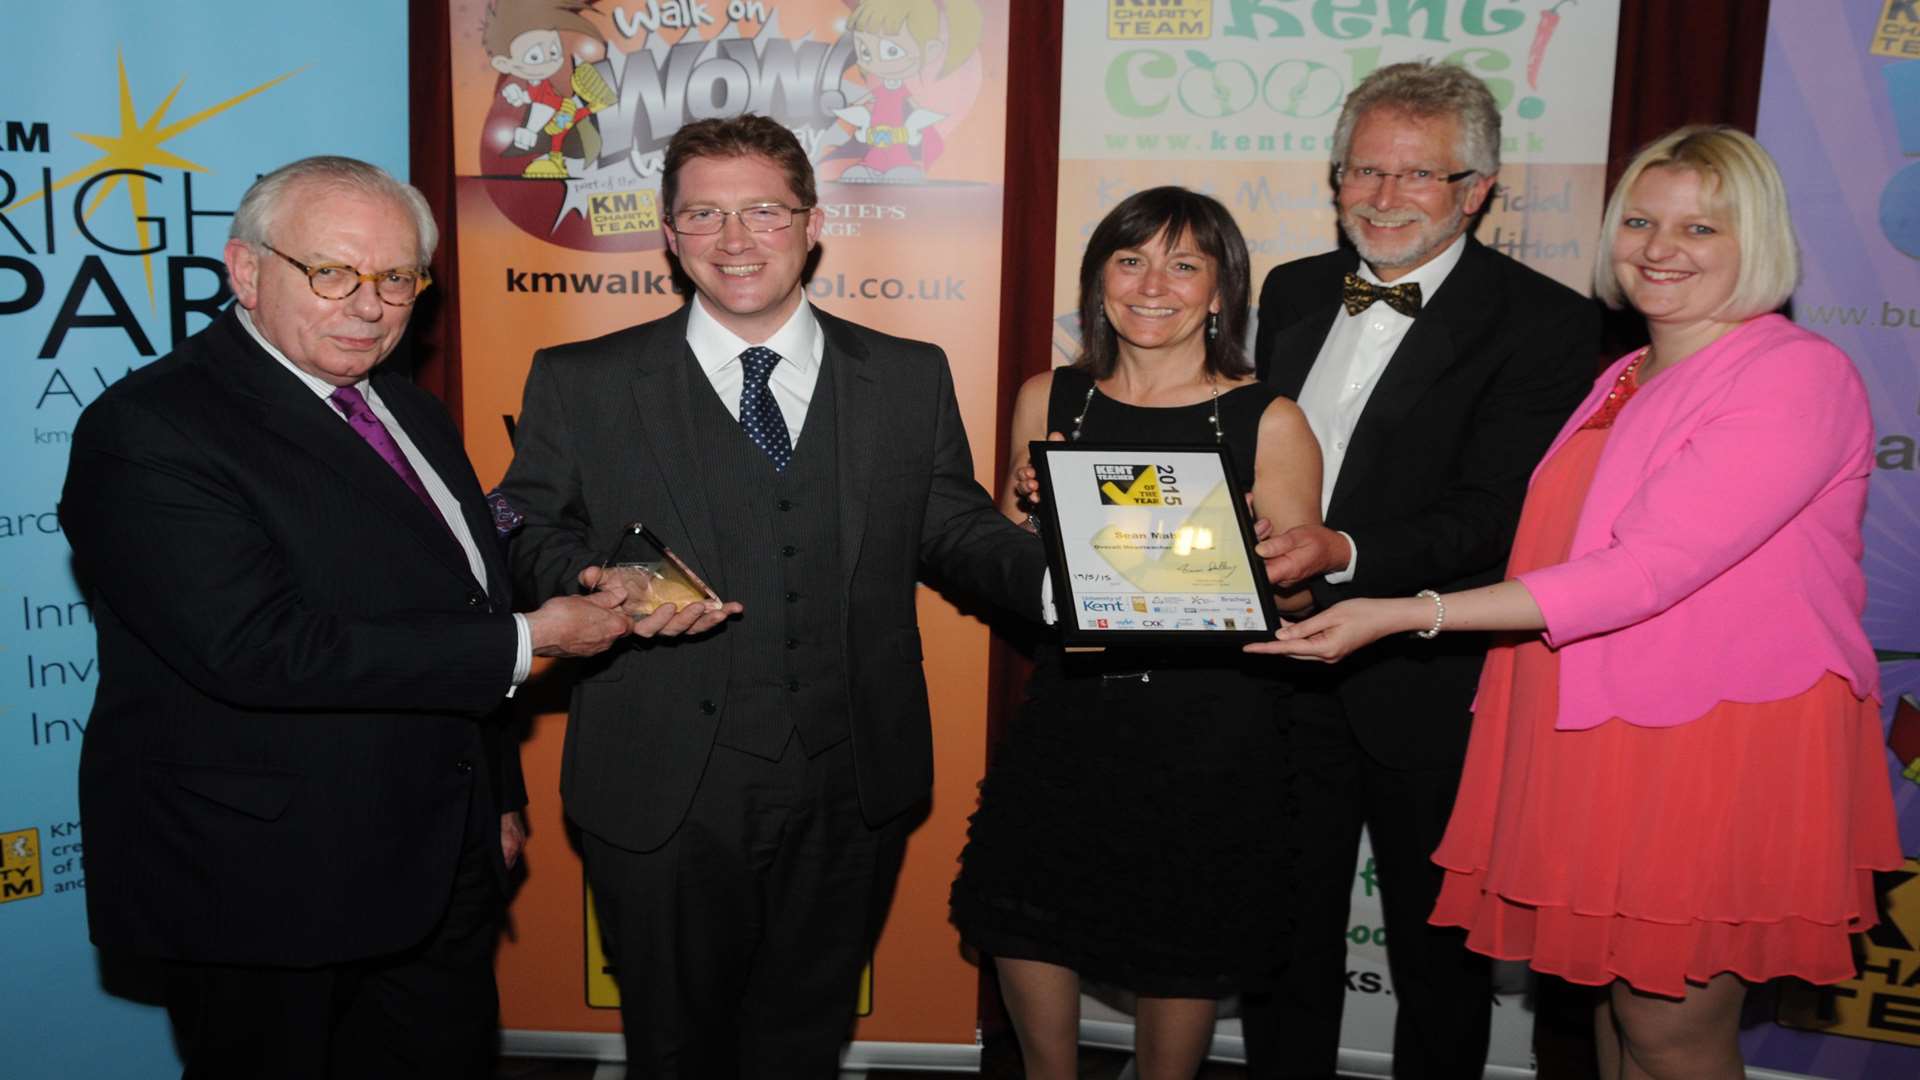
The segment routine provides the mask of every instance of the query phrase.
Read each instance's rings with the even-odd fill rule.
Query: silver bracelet
[[[1446,613],[1446,608],[1439,594],[1434,589],[1424,589],[1415,594],[1418,598],[1432,599],[1436,608],[1433,624],[1429,629],[1415,632],[1418,637],[1424,639],[1432,639],[1436,637],[1444,624]]]

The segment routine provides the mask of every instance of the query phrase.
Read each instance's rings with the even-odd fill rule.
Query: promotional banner
[[[1477,235],[1481,242],[1586,292],[1604,188],[1618,13],[1618,0],[1368,4],[1296,3],[1277,0],[1174,0],[1146,5],[1124,0],[1067,0],[1064,33],[1062,129],[1055,311],[1074,311],[1078,261],[1093,227],[1119,200],[1144,187],[1177,183],[1214,195],[1234,213],[1251,249],[1255,286],[1275,264],[1329,250],[1338,242],[1329,169],[1333,130],[1348,90],[1379,66],[1419,58],[1459,64],[1485,80],[1503,111],[1501,183]],[[1075,333],[1063,323],[1062,359],[1071,358]]]
[[[1817,1077],[1888,1078],[1920,1075],[1920,810],[1920,575],[1915,569],[1920,520],[1920,485],[1915,478],[1920,402],[1920,11],[1908,0],[1847,0],[1829,5],[1773,4],[1770,11],[1757,135],[1782,167],[1803,258],[1803,278],[1789,312],[1802,325],[1829,338],[1852,358],[1871,396],[1878,443],[1865,525],[1866,627],[1879,656],[1889,734],[1889,765],[1907,861],[1905,871],[1881,876],[1880,925],[1855,941],[1862,968],[1858,978],[1836,986],[1781,995],[1771,1023],[1749,1028],[1743,1040],[1748,1062],[1757,1066]]]
[[[8,976],[0,993],[0,1072],[19,1077],[147,1078],[179,1071],[165,1014],[148,984],[102,962],[87,940],[83,826],[77,807],[77,763],[98,676],[92,613],[76,580],[56,513],[70,433],[80,410],[111,384],[204,326],[229,300],[220,258],[234,207],[255,176],[301,156],[332,152],[366,158],[404,176],[407,159],[405,6],[375,0],[340,0],[321,17],[297,8],[226,0],[185,5],[121,0],[82,0],[70,4],[10,4],[0,22],[13,47],[0,123],[0,361],[4,361],[5,469],[0,475],[0,921]]]
[[[772,116],[794,130],[814,162],[827,223],[808,295],[820,308],[888,332],[939,343],[949,355],[979,477],[991,485],[996,393],[1007,10],[1005,0],[736,0],[561,3],[551,0],[450,0],[465,433],[481,481],[496,482],[511,459],[510,431],[533,350],[662,317],[680,306],[664,244],[658,186],[666,142],[685,122],[752,111]],[[962,1064],[974,1060],[976,977],[945,918],[945,900],[984,763],[988,631],[925,590],[919,604],[936,739],[936,793],[931,817],[914,835],[887,929],[873,963],[854,1055],[857,1061]],[[617,991],[600,967],[577,857],[566,841],[556,782],[566,707],[560,678],[537,678],[528,693],[539,709],[525,753],[534,837],[527,880],[514,908],[515,934],[499,964],[509,1045],[617,1054],[617,1043],[589,1035],[618,1031]]]
[[[1331,250],[1338,242],[1329,172],[1334,129],[1344,97],[1364,76],[1387,64],[1422,58],[1460,65],[1485,80],[1502,111],[1502,172],[1477,239],[1584,293],[1588,289],[1604,190],[1619,7],[1617,0],[1462,0],[1458,2],[1334,3],[1329,0],[1066,0],[1059,208],[1054,301],[1056,363],[1069,362],[1078,351],[1077,271],[1086,240],[1102,216],[1137,189],[1175,183],[1214,195],[1232,211],[1250,246],[1254,286],[1278,263]],[[1393,1022],[1392,989],[1385,963],[1385,938],[1369,852],[1363,851],[1356,869],[1342,1046],[1345,1066],[1386,1074]],[[1496,1006],[1492,1069],[1530,1071],[1530,1017],[1518,992],[1501,994]],[[1226,1021],[1216,1048],[1229,1056],[1238,1050],[1236,1021]]]

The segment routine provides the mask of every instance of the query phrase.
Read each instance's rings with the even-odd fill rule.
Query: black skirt
[[[1064,656],[1056,651],[1042,658],[1024,706],[994,752],[951,896],[951,917],[967,942],[988,955],[1058,963],[1090,979],[1151,996],[1222,997],[1266,984],[1288,933],[1289,821],[1295,811],[1282,686],[1238,667],[1192,665],[1233,663],[1215,652],[1151,670],[1146,676],[1123,656]]]

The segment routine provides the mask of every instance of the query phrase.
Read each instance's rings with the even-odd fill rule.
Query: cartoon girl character
[[[952,79],[975,53],[981,38],[982,15],[975,0],[861,0],[847,22],[856,44],[856,59],[870,92],[869,98],[835,113],[854,128],[853,138],[868,148],[861,160],[841,173],[840,180],[913,182],[923,178],[927,167],[942,153],[943,141],[936,124],[954,114],[923,107],[929,98],[941,98],[941,83]],[[954,103],[961,111],[972,101],[970,92]]]
[[[565,49],[560,39],[562,31],[585,35],[595,42],[602,42],[600,31],[580,14],[598,0],[491,0],[481,40],[494,69],[507,76],[500,93],[512,107],[527,109],[513,134],[514,154],[538,154],[522,173],[526,179],[567,179],[567,160],[590,161],[597,157],[602,138],[590,116],[614,104],[614,96],[599,72]]]

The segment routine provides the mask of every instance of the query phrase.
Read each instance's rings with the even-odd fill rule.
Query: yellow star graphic
[[[139,121],[127,77],[123,53],[117,54],[120,134],[98,135],[75,132],[74,136],[102,150],[104,156],[54,182],[50,190],[57,191],[111,170],[125,170],[102,181],[83,214],[89,221],[108,196],[125,183],[139,247],[148,246],[147,179],[134,172],[150,166],[170,167],[193,172],[206,172],[205,167],[174,154],[162,145],[169,139],[298,74],[304,67],[287,73],[183,119],[161,126],[167,113],[184,84],[184,78],[172,88],[144,123]],[[156,304],[151,254],[142,257],[150,306]],[[6,213],[31,204],[42,196],[39,192],[8,207]]]

